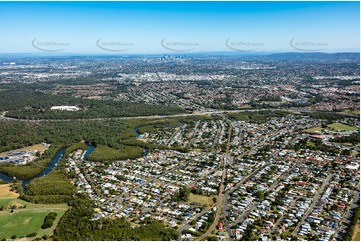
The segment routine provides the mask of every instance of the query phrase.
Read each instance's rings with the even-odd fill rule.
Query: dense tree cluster
[[[57,213],[55,212],[50,212],[44,219],[44,221],[41,227],[42,229],[46,229],[52,227],[55,219],[56,219],[57,215]]]
[[[6,115],[9,117],[25,119],[73,119],[96,118],[108,118],[117,117],[138,116],[161,115],[168,115],[182,112],[183,110],[177,107],[162,105],[155,105],[143,103],[139,103],[122,101],[102,100],[84,99],[72,97],[68,95],[58,95],[44,94],[43,92],[21,89],[14,90],[7,90],[6,92],[2,92],[2,97],[0,100],[0,111],[8,111]],[[49,109],[53,106],[58,106],[63,105],[77,106],[81,108],[81,111],[59,111]]]
[[[94,213],[94,204],[84,195],[78,195],[69,203],[72,207],[63,216],[54,232],[54,238],[57,240],[69,241],[67,240],[84,240],[82,241],[91,240],[95,241],[110,240],[116,241],[125,240],[176,240],[178,236],[178,232],[171,228],[166,228],[163,223],[150,220],[146,221],[145,224],[135,228],[132,228],[131,224],[124,219],[116,219],[104,218],[97,220],[92,220]]]
[[[70,182],[64,170],[56,170],[43,177],[37,178],[31,181],[27,186],[27,194],[22,194],[20,198],[27,201],[37,203],[51,204],[68,202],[72,199],[72,195],[74,194],[76,189]]]
[[[256,123],[265,122],[271,117],[283,117],[291,113],[284,111],[259,111],[257,112],[247,112],[233,113],[229,113],[228,115],[230,119],[237,120],[246,121]]]
[[[97,145],[97,146],[93,152],[89,155],[88,160],[93,161],[107,161],[118,160],[133,159],[137,158],[142,157],[143,153],[143,149],[137,146],[122,146],[120,150],[116,149],[103,145]]]
[[[344,143],[352,143],[352,145],[356,145],[355,144],[359,143],[360,139],[360,135],[359,133],[355,133],[353,134],[352,134],[348,136],[337,137],[330,140],[331,142]]]
[[[318,119],[322,119],[330,121],[337,120],[344,118],[350,117],[349,116],[341,114],[339,114],[332,112],[315,112],[313,113],[308,113],[307,115],[311,118]]]
[[[191,192],[190,189],[184,186],[180,188],[178,192],[173,195],[172,200],[175,201],[187,201],[189,200],[190,192]]]
[[[73,121],[69,122],[65,121],[58,121],[52,122],[48,121],[38,122],[29,122],[19,121],[1,120],[0,123],[1,128],[0,131],[0,152],[11,150],[39,143],[46,142],[57,145],[65,145],[74,143],[83,140],[88,143],[97,144],[102,144],[114,147],[119,146],[119,140],[117,137],[125,128],[125,122],[117,120],[97,121]]]

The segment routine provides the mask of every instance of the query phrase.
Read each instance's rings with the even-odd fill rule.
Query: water
[[[13,182],[15,179],[0,172],[0,179],[5,182]]]
[[[88,145],[87,149],[83,156],[83,160],[86,160],[87,158],[92,152],[95,148],[96,147],[92,145]]]
[[[42,172],[35,176],[34,177],[22,180],[21,184],[24,190],[24,193],[26,193],[26,189],[25,188],[33,179],[38,178],[44,176],[48,174],[55,169],[55,168],[61,160],[66,150],[66,147],[62,147],[64,148],[59,149],[53,158],[50,163]],[[6,182],[12,182],[16,180],[12,177],[8,176],[5,174],[0,172],[0,179]],[[83,159],[86,159],[95,148],[95,146],[89,145],[88,146]]]
[[[24,189],[24,193],[25,191],[25,189],[26,185],[30,183],[33,179],[38,178],[44,176],[48,174],[52,171],[54,170],[54,169],[61,160],[65,152],[66,148],[64,147],[57,151],[57,152],[52,160],[48,166],[40,173],[34,177],[26,179],[22,181],[22,186]]]
[[[139,138],[140,134],[141,135],[138,131],[138,128],[134,128],[133,130],[134,134],[135,132],[136,138]],[[150,151],[146,148],[143,148],[143,157],[147,156],[149,152]]]
[[[135,132],[136,138],[139,138],[140,134],[141,135],[138,131],[138,128],[134,128],[133,130],[134,134]]]

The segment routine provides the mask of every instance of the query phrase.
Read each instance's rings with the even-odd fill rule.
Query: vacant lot
[[[210,206],[213,204],[212,197],[205,196],[203,195],[199,195],[191,193],[190,194],[188,202],[191,203],[198,203],[205,206],[209,207]]]
[[[339,123],[334,123],[327,126],[332,130],[339,131],[337,130],[342,131],[354,131],[359,129],[356,127],[351,126]]]

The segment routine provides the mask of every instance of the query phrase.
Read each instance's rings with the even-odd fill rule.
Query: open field
[[[19,196],[14,192],[10,192],[10,184],[0,185],[0,206],[4,206],[6,208],[2,211],[0,211],[0,239],[4,238],[9,239],[14,235],[18,237],[25,236],[31,233],[36,232],[38,236],[47,235],[51,235],[56,226],[60,219],[68,208],[67,204],[36,204],[30,203],[16,198]],[[52,227],[47,229],[41,229],[45,216],[51,212],[57,212],[57,217]],[[22,206],[22,207],[26,206],[26,208],[15,208],[12,213],[11,209],[7,207],[13,205]]]
[[[341,112],[338,113],[343,114],[345,114],[358,115],[356,116],[360,115],[360,111],[358,110],[352,110],[349,109],[345,110]]]
[[[339,131],[337,130],[344,131],[354,131],[359,129],[356,127],[351,126],[339,123],[334,123],[327,126],[327,127],[332,130]],[[304,131],[306,132],[312,133],[317,132],[321,132],[326,129],[325,128],[319,127],[315,127],[307,129]]]
[[[321,132],[325,129],[324,128],[318,127],[314,127],[312,128],[306,129],[305,132],[313,133],[314,132]]]
[[[337,130],[344,131],[354,131],[359,129],[356,127],[351,126],[339,123],[334,123],[329,125],[328,126],[328,127],[333,129],[337,131]]]
[[[0,185],[0,199],[10,199],[17,198],[19,195],[16,193],[12,191],[10,191],[10,185],[8,184],[2,184],[4,185]]]
[[[355,229],[354,232],[352,239],[352,241],[360,241],[360,224],[358,224]]]
[[[199,195],[191,193],[190,194],[188,202],[191,203],[198,203],[205,206],[209,207],[213,205],[212,197],[205,196],[203,195]]]
[[[32,151],[43,151],[47,149],[47,147],[42,144],[38,144],[34,145],[18,149],[10,151],[0,153],[0,156],[5,156],[10,152],[23,151],[27,151],[31,150]]]
[[[309,141],[306,143],[307,148],[308,147],[316,147],[314,143]]]

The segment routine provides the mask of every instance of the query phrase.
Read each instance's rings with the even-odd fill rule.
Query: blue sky
[[[174,51],[231,51],[230,47],[244,51],[252,50],[265,51],[298,51],[291,46],[297,46],[302,50],[319,50],[327,52],[348,51],[359,51],[360,33],[360,21],[359,2],[0,2],[0,53],[42,52],[40,49],[51,50],[59,50],[70,53],[112,53],[106,50],[117,50],[121,53],[170,53]]]

